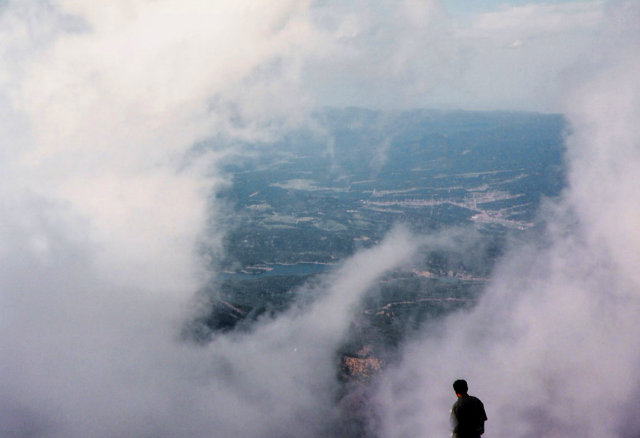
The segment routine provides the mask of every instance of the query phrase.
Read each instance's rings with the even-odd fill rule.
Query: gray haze
[[[435,332],[424,333],[404,348],[400,361],[383,375],[375,393],[378,432],[383,438],[446,435],[452,380],[463,376],[488,407],[487,437],[631,437],[640,434],[635,408],[640,398],[638,331],[640,233],[636,225],[640,212],[637,177],[640,171],[639,6],[634,2],[579,2],[560,7],[536,4],[478,15],[465,26],[450,22],[440,5],[431,1],[382,2],[375,9],[353,2],[251,1],[217,2],[181,1],[33,1],[0,3],[0,338],[0,437],[208,436],[275,437],[331,436],[330,424],[336,419],[334,350],[344,338],[356,302],[386,271],[406,265],[417,250],[447,241],[447,236],[413,236],[398,228],[382,244],[344,261],[342,268],[309,288],[318,299],[312,305],[257,324],[253,331],[240,335],[220,335],[204,347],[179,341],[180,327],[190,315],[194,294],[210,274],[199,253],[200,244],[219,250],[223,230],[215,219],[225,212],[210,195],[228,182],[216,165],[220,157],[243,152],[233,145],[204,153],[189,153],[197,141],[224,137],[224,144],[272,138],[305,121],[307,110],[324,103],[381,107],[442,105],[473,108],[536,109],[566,112],[572,131],[568,137],[569,185],[561,200],[540,212],[548,225],[544,236],[513,250],[498,267],[482,299],[473,311],[451,317]]]

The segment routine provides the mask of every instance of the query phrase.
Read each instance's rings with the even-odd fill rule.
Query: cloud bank
[[[268,138],[304,120],[305,110],[315,103],[366,104],[383,107],[399,101],[409,105],[439,102],[436,89],[455,89],[466,61],[482,72],[481,48],[463,43],[435,2],[382,3],[375,10],[354,2],[345,12],[329,2],[283,2],[117,1],[90,3],[67,0],[4,3],[0,15],[0,131],[2,142],[0,153],[0,435],[9,437],[162,436],[274,437],[335,435],[335,364],[331,356],[349,324],[352,306],[383,273],[404,264],[422,240],[399,230],[382,244],[345,262],[342,270],[310,289],[318,299],[309,307],[297,308],[277,319],[260,321],[250,334],[215,337],[205,348],[176,339],[193,295],[207,275],[197,250],[203,241],[215,248],[222,233],[214,219],[220,209],[210,195],[226,181],[215,166],[225,147],[203,154],[192,153],[193,144],[208,138],[225,138],[224,144]],[[582,70],[572,72],[578,84],[566,104],[574,132],[568,140],[571,165],[570,186],[562,203],[550,209],[548,232],[542,241],[520,249],[501,265],[477,310],[454,317],[438,332],[408,345],[399,364],[383,376],[376,397],[380,437],[431,436],[445,432],[452,379],[467,376],[474,391],[486,401],[490,419],[486,430],[494,436],[636,436],[640,429],[632,410],[638,400],[636,326],[638,277],[635,185],[638,163],[638,139],[633,127],[638,115],[637,5],[623,1],[607,11],[608,29]],[[535,31],[502,37],[491,29],[492,17],[485,17],[470,28],[472,42],[481,30],[509,45],[505,50],[526,50]],[[587,34],[601,21],[591,2],[571,9],[532,8],[536,13],[596,15],[583,26]],[[470,75],[465,75],[470,96],[486,89]],[[481,96],[469,106],[496,106]],[[441,102],[462,103],[466,92]],[[554,36],[558,27],[544,27]]]
[[[3,3],[0,19],[1,84],[0,241],[0,350],[1,360],[0,431],[1,436],[212,436],[218,424],[212,417],[223,400],[209,378],[206,352],[178,343],[178,333],[193,295],[207,275],[197,250],[203,239],[213,248],[221,234],[211,223],[211,211],[218,211],[210,196],[225,179],[214,168],[220,151],[188,155],[194,143],[215,135],[244,140],[263,138],[296,117],[305,100],[272,99],[284,88],[293,93],[297,49],[304,46],[308,28],[302,2],[236,2],[232,4],[191,1],[40,2]]]

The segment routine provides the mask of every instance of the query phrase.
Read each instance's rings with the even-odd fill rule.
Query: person
[[[451,412],[452,438],[479,438],[484,432],[484,424],[487,418],[483,403],[477,398],[468,394],[468,386],[466,380],[456,380],[452,385],[458,399],[452,407]]]

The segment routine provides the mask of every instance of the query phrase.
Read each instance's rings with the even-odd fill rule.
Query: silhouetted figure
[[[451,410],[452,437],[457,438],[479,438],[484,432],[484,423],[487,419],[483,404],[478,398],[468,395],[468,386],[466,380],[457,380],[452,384],[458,400],[454,404]]]

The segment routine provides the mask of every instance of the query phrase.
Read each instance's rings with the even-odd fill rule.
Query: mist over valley
[[[565,123],[561,116],[530,113],[439,111],[386,112],[352,108],[343,110],[329,109],[315,113],[312,129],[294,131],[275,144],[246,146],[256,152],[245,157],[232,157],[224,167],[232,176],[232,185],[216,195],[229,205],[229,230],[225,238],[224,259],[214,261],[223,274],[213,278],[205,293],[212,301],[211,315],[204,310],[197,336],[211,336],[214,331],[243,327],[267,313],[273,316],[297,302],[312,299],[305,285],[316,276],[334,269],[357,251],[377,245],[393,227],[402,226],[419,235],[452,230],[450,234],[458,234],[449,245],[423,248],[410,265],[383,277],[354,310],[358,320],[347,337],[351,352],[381,350],[398,345],[406,333],[417,329],[429,319],[471,306],[486,284],[495,263],[504,251],[508,240],[535,234],[536,213],[542,201],[557,197],[564,185],[563,142]]]
[[[450,383],[462,377],[486,406],[486,437],[636,438],[640,435],[639,402],[640,234],[639,230],[640,118],[640,3],[628,0],[518,0],[473,2],[457,0],[282,0],[111,0],[0,0],[0,438],[214,437],[271,438],[432,438],[450,435],[449,410],[456,397]]]

